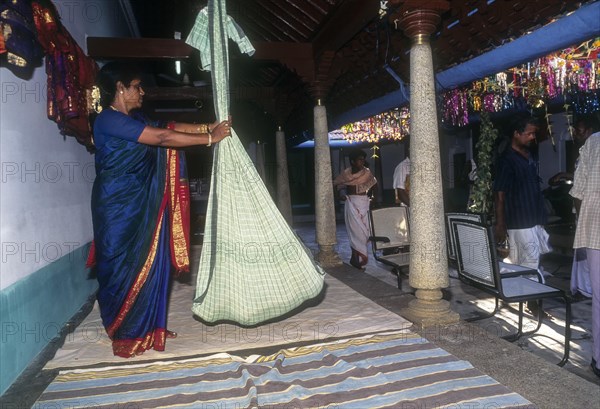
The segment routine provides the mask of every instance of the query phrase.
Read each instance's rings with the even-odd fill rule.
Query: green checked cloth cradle
[[[300,241],[280,213],[236,134],[233,130],[232,135],[215,146],[204,240],[199,266],[195,299],[191,308],[195,315],[207,322],[231,321],[244,325],[254,325],[284,315],[320,293],[324,284],[324,273],[314,262],[311,254]],[[207,7],[198,14],[195,24],[186,42],[199,50],[203,68],[211,70],[217,120],[227,120],[229,109],[228,60],[228,38],[234,40],[243,52],[251,54],[255,51],[242,31],[226,13],[224,0],[210,0]]]

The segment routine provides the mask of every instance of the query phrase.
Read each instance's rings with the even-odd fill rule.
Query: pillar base
[[[323,267],[335,267],[342,266],[343,262],[335,251],[333,245],[319,245],[319,251],[315,257],[315,260]]]
[[[460,319],[459,314],[451,310],[449,302],[441,298],[441,290],[417,290],[416,295],[417,298],[409,302],[409,306],[400,311],[400,315],[413,323],[417,327],[421,329],[439,325],[450,325],[458,323]]]

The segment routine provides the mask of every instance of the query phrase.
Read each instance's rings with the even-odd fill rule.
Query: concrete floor
[[[590,366],[592,349],[591,326],[591,299],[577,296],[572,304],[572,334],[570,359],[564,368],[588,381],[600,384],[600,379],[592,372]],[[564,336],[564,304],[559,300],[545,300],[544,309],[552,316],[551,320],[544,320],[541,328],[535,336],[521,338],[516,344],[522,349],[553,363],[559,362],[562,356]],[[453,269],[449,267],[450,287],[444,290],[444,299],[449,300],[452,310],[458,312],[464,321],[482,316],[494,309],[494,298],[454,278]],[[541,262],[545,270],[553,275],[546,278],[547,283],[570,293],[570,282],[572,253],[563,247],[543,256]],[[504,305],[495,317],[474,321],[473,324],[496,336],[503,336],[516,330],[518,304]],[[398,283],[397,276],[391,272],[391,268],[378,262],[369,253],[369,260],[364,273],[396,288]],[[338,253],[344,262],[348,263],[350,256],[350,248],[344,223],[339,223],[337,227]],[[307,223],[296,228],[297,233],[313,252],[317,252],[313,224]],[[405,274],[400,275],[402,289],[399,294],[412,295],[415,290],[409,286],[408,268]],[[524,329],[530,328],[535,324],[534,319],[524,322]],[[370,298],[376,295],[368,292],[364,295]]]

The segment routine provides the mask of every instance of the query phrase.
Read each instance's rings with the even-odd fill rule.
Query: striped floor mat
[[[281,350],[270,356],[251,356],[245,359],[225,354],[219,354],[204,358],[90,369],[62,371],[43,393],[34,407],[47,408],[79,407],[108,408],[160,408],[165,407],[231,409],[251,408],[290,409],[326,408],[330,409],[355,408],[363,409],[380,408],[513,408],[534,407],[531,403],[473,367],[469,362],[460,360],[415,334],[404,332],[395,332]]]

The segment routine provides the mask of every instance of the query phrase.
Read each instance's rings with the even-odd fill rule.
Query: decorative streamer
[[[499,112],[503,110],[528,106],[532,109],[544,107],[550,100],[562,96],[572,104],[573,111],[579,114],[600,111],[600,66],[598,57],[600,53],[600,37],[585,42],[576,47],[571,47],[474,82],[464,87],[447,91],[441,96],[442,121],[455,126],[463,126],[467,124],[469,114],[481,112]],[[463,104],[462,95],[467,99]]]
[[[351,143],[360,142],[377,143],[380,139],[395,140],[400,140],[409,134],[409,119],[410,115],[407,107],[394,109],[374,116],[369,118],[342,126],[341,129],[344,135],[344,139]]]

